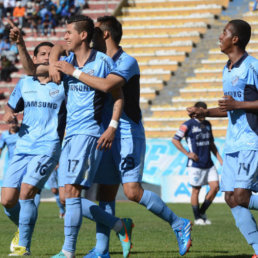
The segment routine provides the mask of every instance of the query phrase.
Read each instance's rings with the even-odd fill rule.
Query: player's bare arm
[[[199,157],[198,159],[198,155],[196,155],[196,154],[192,152],[188,152],[183,146],[181,143],[182,142],[178,140],[173,138],[172,141],[172,142],[178,150],[182,152],[184,154],[190,159],[194,160],[195,162],[198,161]]]
[[[12,123],[16,117],[17,114],[15,112],[12,108],[7,105],[5,107],[5,113],[3,117],[3,121],[6,123]]]
[[[121,87],[118,88],[113,90],[112,91],[111,93],[114,100],[113,111],[112,117],[109,126],[101,136],[98,141],[98,143],[97,148],[106,149],[110,149],[112,145],[113,141],[115,137],[115,133],[118,126],[119,120],[121,116],[123,108],[124,102],[124,98],[123,93]]]
[[[65,46],[61,45],[55,45],[51,50],[49,58],[49,75],[52,81],[59,84],[61,81],[61,76],[60,72],[64,72],[66,74],[70,75],[69,73],[62,71],[58,70],[55,64],[60,62],[58,61],[60,57],[66,50]],[[65,63],[69,64],[66,62],[65,62]],[[60,61],[63,62],[65,61]]]
[[[196,118],[211,117],[227,117],[227,112],[222,110],[218,107],[219,108],[211,108],[207,109],[192,107],[188,107],[187,110],[189,116],[192,117]]]
[[[16,43],[18,49],[20,60],[27,75],[34,75],[36,70],[36,67],[33,62],[27,50],[22,34],[19,28],[14,25],[12,21],[8,19],[8,23],[11,28],[10,30],[9,37],[10,41]]]
[[[125,82],[123,78],[119,76],[114,74],[110,74],[105,78],[101,78],[89,75],[83,72],[81,72],[79,76],[79,80],[97,90],[99,90],[103,92],[109,92],[113,89],[115,88],[122,87],[123,86]],[[62,72],[71,76],[73,76],[76,69],[70,64],[64,61],[59,61],[55,63],[55,67],[58,71]]]
[[[258,110],[258,100],[254,101],[236,101],[232,96],[226,95],[222,98],[224,99],[219,100],[219,106],[220,110],[224,112],[232,110],[240,109],[249,110]]]
[[[218,160],[221,166],[222,164],[223,166],[223,161],[221,156],[220,155],[214,142],[211,144],[211,150],[214,155]]]

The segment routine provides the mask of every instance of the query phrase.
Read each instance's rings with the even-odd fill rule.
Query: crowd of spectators
[[[44,36],[53,34],[53,35],[57,34],[55,30],[56,26],[63,26],[66,19],[75,14],[79,14],[83,8],[88,8],[88,0],[0,0],[0,70],[1,68],[0,76],[0,80],[8,82],[11,81],[11,73],[18,70],[15,65],[18,62],[17,57],[18,52],[16,45],[11,43],[8,38],[9,33],[7,23],[5,22],[6,18],[12,20],[15,25],[21,29],[26,28],[30,28],[33,36]]]

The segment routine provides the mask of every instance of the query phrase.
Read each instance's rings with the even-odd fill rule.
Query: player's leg
[[[198,187],[192,186],[191,200],[191,204],[195,220],[194,219],[194,224],[197,225],[205,225],[205,223],[203,219],[201,218],[199,210],[199,195],[201,187]]]
[[[207,175],[207,179],[210,189],[208,193],[206,194],[205,199],[200,209],[200,213],[202,218],[204,219],[206,224],[209,225],[211,224],[211,221],[207,219],[206,212],[206,211],[209,207],[214,199],[216,195],[219,190],[219,179],[218,174],[215,167],[214,166],[207,170],[206,171]]]
[[[97,199],[99,202],[99,206],[105,211],[110,214],[114,216],[115,214],[115,198],[119,187],[120,181],[120,176],[116,169],[112,155],[112,150],[104,152],[99,166],[94,179],[94,182],[98,184],[97,191]],[[96,256],[100,255],[109,257],[109,245],[110,227],[98,222],[96,224],[96,245],[86,257],[91,257],[94,255]]]
[[[256,254],[258,254],[258,237],[257,224],[250,211],[247,207],[249,203],[249,198],[251,194],[251,189],[253,189],[254,176],[256,175],[257,163],[257,156],[255,151],[242,151],[236,153],[225,155],[223,162],[223,170],[222,174],[221,187],[224,192],[225,190],[225,199],[230,208],[236,223],[236,225],[247,241],[253,248]]]
[[[115,158],[119,159],[119,169],[121,173],[122,181],[125,194],[129,200],[137,202],[145,207],[154,214],[159,217],[168,222],[174,231],[177,237],[180,251],[179,249],[181,255],[185,254],[189,249],[191,244],[191,223],[189,220],[178,217],[161,199],[157,194],[151,191],[144,190],[141,185],[142,174],[144,163],[145,150],[146,146],[145,143],[145,139],[135,138],[126,138],[121,140],[119,151],[119,145],[116,149],[117,153]]]
[[[37,156],[29,156],[30,160],[27,165],[27,170],[22,182],[20,194],[20,205],[21,205],[19,221],[19,246],[24,247],[26,251],[30,251],[31,240],[37,218],[37,213],[38,211],[36,206],[34,200],[35,195],[43,188],[51,172],[56,165],[57,161],[50,157],[46,155],[39,155]],[[19,250],[14,250],[15,255]]]

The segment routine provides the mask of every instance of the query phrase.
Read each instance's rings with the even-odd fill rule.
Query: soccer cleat
[[[26,250],[26,247],[22,246],[16,246],[12,249],[14,249],[12,253],[9,254],[9,256],[30,256],[30,252]]]
[[[20,246],[18,245],[19,243],[19,229],[17,229],[17,231],[15,233],[10,245],[10,251],[13,252],[14,252],[14,247]]]
[[[63,253],[65,252],[61,251],[59,253],[51,257],[52,258],[59,258],[64,257],[62,258],[67,258],[67,256]],[[74,255],[73,255],[73,258],[76,256]]]
[[[131,237],[132,233],[132,229],[134,226],[132,219],[128,218],[123,218],[125,219],[121,219],[123,226],[122,230],[118,233],[117,234],[121,243],[123,251],[123,257],[126,258],[129,256],[131,248],[132,248]]]
[[[179,228],[174,231],[176,235],[178,243],[179,249],[179,254],[182,256],[186,254],[192,244],[191,235],[191,230],[192,228],[191,221],[187,219],[181,218],[181,219],[183,223]]]
[[[212,224],[210,220],[208,219],[207,218],[206,214],[200,214],[201,217],[204,221],[206,225],[211,225]]]
[[[194,221],[194,225],[206,225],[205,221],[201,218],[198,219]]]
[[[93,248],[93,249],[89,251],[90,252],[83,257],[84,258],[110,258],[109,252],[108,252],[105,254],[100,254],[96,252],[95,253],[95,248]]]
[[[59,216],[60,219],[64,219],[65,215],[65,213],[60,213]]]

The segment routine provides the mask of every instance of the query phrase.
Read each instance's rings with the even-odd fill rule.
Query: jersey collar
[[[120,46],[118,50],[116,53],[112,58],[115,63],[122,54],[123,52],[123,50]]]
[[[233,65],[231,69],[236,68],[238,68],[246,58],[248,55],[248,54],[246,51],[241,58],[234,64]],[[227,67],[228,69],[229,67],[231,62],[229,59],[226,65]]]
[[[97,52],[95,49],[91,49],[91,52],[89,57],[86,61],[84,65],[84,66],[89,63],[92,62],[94,62],[96,58]],[[78,67],[79,67],[77,61],[75,57],[75,55],[73,52],[73,58],[72,62],[73,66]]]

